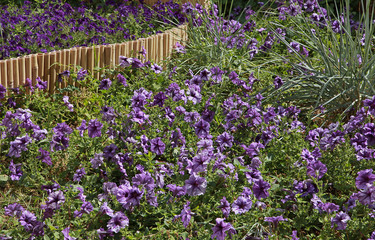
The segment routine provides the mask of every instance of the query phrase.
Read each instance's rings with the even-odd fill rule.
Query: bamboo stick
[[[74,72],[78,71],[77,70],[77,49],[75,48],[71,48],[69,52],[70,56],[70,64]],[[72,80],[74,86],[77,87],[77,81],[74,81]]]
[[[86,47],[82,47],[80,48],[81,60],[81,66],[85,69],[90,71],[91,72],[92,72],[92,68],[91,70],[87,68],[87,49]]]
[[[31,62],[31,58],[30,56],[26,56],[25,59],[25,78],[24,82],[27,78],[32,79],[32,71]]]
[[[114,64],[116,67],[119,63],[119,57],[121,54],[121,45],[117,43],[116,42],[114,49]]]
[[[50,76],[48,83],[48,89],[51,94],[58,89],[56,89],[57,74],[57,70],[56,72],[57,67],[56,65],[50,66],[53,64],[49,64],[48,67],[48,72]],[[48,58],[50,63],[55,63],[57,60],[57,52],[53,52],[51,53],[50,53]]]
[[[7,87],[7,82],[6,65],[4,60],[3,60],[1,61],[0,62],[0,77],[1,79],[0,84],[4,86],[6,89]]]
[[[65,49],[64,52],[64,60],[65,70],[69,70],[71,72],[72,68],[71,70],[70,55],[70,51],[69,49]],[[68,78],[67,85],[72,85],[73,83],[72,77],[69,76]]]
[[[95,74],[93,76],[98,79],[99,79],[100,75],[99,69],[100,65],[100,57],[101,59],[100,52],[100,47],[95,45],[94,50],[95,61],[93,72],[95,71]],[[94,69],[98,69],[96,70],[94,70]]]
[[[109,68],[113,67],[112,66],[112,47],[108,45],[107,44],[104,48],[104,67]]]
[[[44,61],[43,66],[44,64],[43,70],[44,74],[41,76],[40,76],[43,81],[47,81],[47,87],[49,90],[49,85],[51,85],[50,80],[53,76],[50,73],[50,69],[49,69],[51,64],[50,55],[50,53],[46,53],[44,56]]]
[[[19,72],[19,83],[22,84],[25,82],[25,58],[24,57],[16,59],[18,60]]]
[[[93,75],[93,71],[92,71],[94,68],[94,60],[93,51],[93,47],[88,47],[87,50],[87,68],[90,69],[91,73],[92,77]]]
[[[37,77],[39,68],[37,60],[37,54],[33,54],[29,57],[31,57],[31,72],[32,70],[31,79],[30,77],[31,81],[31,82],[35,82]]]
[[[45,72],[44,69],[49,66],[46,66],[44,63],[45,54],[41,53],[38,53],[37,56],[38,72],[38,76],[36,77],[40,77],[42,80],[44,77]]]
[[[14,87],[13,76],[13,66],[12,68],[11,60],[9,59],[6,60],[7,70],[7,84],[8,88],[12,88]]]
[[[19,76],[19,72],[18,59],[14,58],[12,58],[11,61],[13,69],[13,74],[14,88],[19,87],[20,87]]]

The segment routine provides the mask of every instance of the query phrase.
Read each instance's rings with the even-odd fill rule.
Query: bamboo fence
[[[169,57],[176,42],[185,42],[187,38],[186,30],[188,25],[183,25],[168,30],[163,33],[157,34],[146,38],[142,38],[135,41],[120,43],[87,47],[80,47],[62,50],[46,53],[39,53],[0,61],[0,83],[7,88],[14,88],[25,84],[28,77],[35,86],[37,77],[40,77],[43,81],[47,81],[49,93],[53,93],[58,79],[58,74],[71,68],[76,69],[76,66],[80,66],[89,71],[95,78],[100,78],[100,72],[95,70],[98,68],[113,68],[119,64],[119,56],[134,57],[140,57],[139,51],[144,47],[147,51],[146,60],[151,60],[155,62],[160,62]],[[67,87],[67,82],[59,83],[61,87]]]

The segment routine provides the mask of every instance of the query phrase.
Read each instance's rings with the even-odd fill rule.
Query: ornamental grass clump
[[[331,121],[337,119],[344,119],[362,106],[362,101],[375,94],[375,85],[374,22],[373,9],[370,8],[370,1],[362,1],[364,8],[358,22],[352,19],[349,10],[349,1],[345,1],[345,8],[337,9],[336,14],[329,14],[326,9],[320,7],[316,2],[314,6],[317,12],[309,13],[301,11],[297,14],[291,14],[284,16],[293,23],[293,27],[289,29],[287,38],[277,33],[275,28],[281,25],[273,21],[274,33],[288,50],[290,54],[286,55],[275,53],[275,58],[292,66],[293,74],[284,78],[284,85],[280,86],[268,96],[270,100],[277,96],[285,101],[295,102],[303,111],[309,111],[312,119],[320,118],[326,114]],[[291,3],[289,7],[294,6],[301,9],[301,3]]]

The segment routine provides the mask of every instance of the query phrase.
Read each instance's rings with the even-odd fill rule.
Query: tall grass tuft
[[[285,80],[284,85],[270,94],[267,99],[281,98],[285,101],[291,101],[299,105],[301,109],[309,112],[312,120],[325,115],[331,120],[343,120],[347,116],[361,107],[361,101],[375,95],[375,69],[373,11],[370,7],[370,0],[362,1],[363,10],[357,26],[350,17],[349,7],[350,1],[345,0],[344,4],[336,8],[332,18],[327,17],[323,20],[327,23],[325,27],[313,21],[304,13],[291,18],[295,28],[291,30],[289,36],[294,36],[286,40],[275,31],[274,32],[285,46],[292,52],[288,57],[274,53],[276,58],[291,65],[295,74]],[[296,42],[307,48],[310,52],[310,57],[305,56],[291,47],[291,42]],[[273,23],[273,28],[279,27],[278,23]],[[325,109],[322,112],[316,109]]]

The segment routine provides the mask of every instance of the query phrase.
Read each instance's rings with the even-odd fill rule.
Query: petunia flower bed
[[[0,7],[1,18],[0,19],[1,39],[0,48],[1,54],[0,59],[5,59],[24,55],[51,51],[79,46],[87,46],[119,43],[140,38],[159,33],[166,29],[184,22],[185,18],[181,12],[180,5],[171,1],[164,3],[159,2],[153,6],[148,6],[137,1],[106,1],[105,7],[100,6],[93,8],[86,5],[84,1],[80,1],[79,7],[73,7],[64,1],[56,0],[52,1],[41,1],[37,2],[25,1],[21,8],[10,5],[5,5]]]
[[[375,195],[373,163],[375,156],[375,96],[370,96],[361,102],[359,109],[345,121],[332,121],[323,126],[309,120],[301,110],[290,102],[265,102],[268,92],[261,89],[270,82],[269,75],[243,70],[236,64],[201,65],[191,70],[181,63],[195,50],[176,45],[176,54],[168,67],[134,58],[120,56],[120,64],[115,70],[104,70],[100,79],[95,79],[84,69],[71,69],[70,74],[61,76],[62,81],[74,80],[80,88],[58,89],[58,93],[50,96],[43,91],[45,83],[39,79],[34,87],[31,83],[18,89],[6,89],[0,85],[1,110],[0,121],[0,186],[1,190],[0,237],[4,239],[231,239],[375,239],[374,205]],[[268,57],[271,50],[250,48],[247,53],[256,58]],[[276,90],[283,86],[285,78],[272,76],[271,87]],[[274,38],[275,52],[284,50]],[[24,96],[23,92],[28,89],[35,92],[30,96]],[[185,4],[183,12],[194,7]],[[6,91],[12,91],[11,97],[5,97]],[[194,11],[201,11],[198,5]]]

